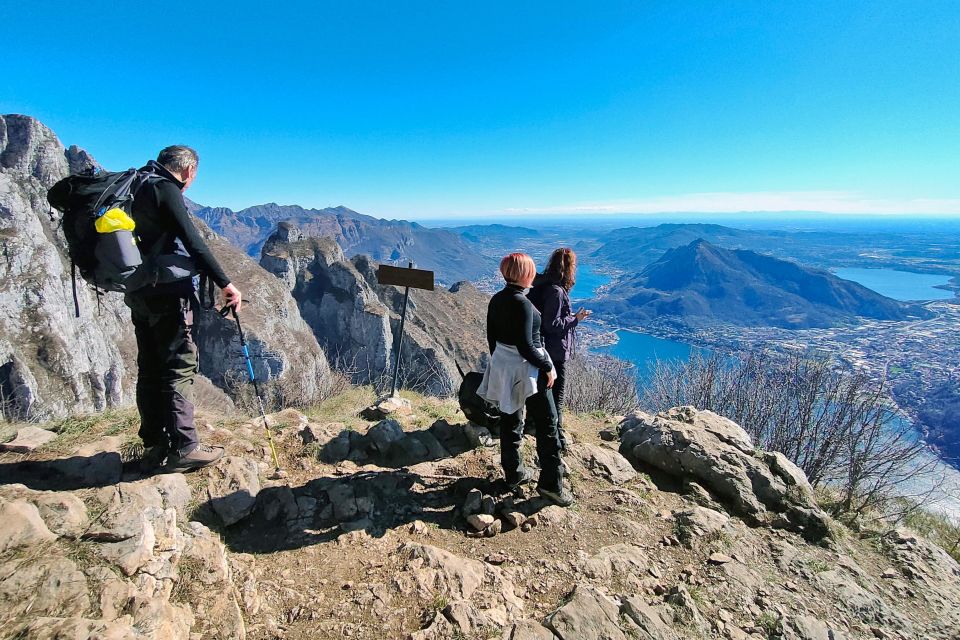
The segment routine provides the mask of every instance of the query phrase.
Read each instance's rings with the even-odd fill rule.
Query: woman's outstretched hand
[[[585,309],[581,307],[575,315],[576,319],[579,321],[581,321],[588,317],[592,314],[592,311]]]

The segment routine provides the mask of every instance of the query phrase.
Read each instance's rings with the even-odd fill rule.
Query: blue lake
[[[838,277],[856,282],[885,296],[902,301],[931,300],[939,300],[950,299],[954,297],[954,292],[934,287],[937,285],[943,285],[949,283],[950,277],[942,275],[923,274],[887,269],[859,268],[839,268],[832,271]]]
[[[617,333],[619,340],[616,344],[595,348],[595,352],[611,355],[630,362],[636,366],[638,376],[641,380],[649,375],[651,367],[658,361],[684,361],[688,359],[694,349],[691,345],[673,340],[665,339],[638,332],[620,330]]]
[[[610,282],[611,278],[604,274],[594,272],[589,264],[578,264],[576,277],[577,279],[576,283],[570,294],[571,300],[584,300],[593,297],[598,288]]]

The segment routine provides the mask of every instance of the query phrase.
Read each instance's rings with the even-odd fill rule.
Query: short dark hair
[[[189,168],[197,167],[199,161],[199,157],[196,151],[190,147],[183,145],[172,145],[161,150],[157,158],[157,162],[172,171],[181,172]]]

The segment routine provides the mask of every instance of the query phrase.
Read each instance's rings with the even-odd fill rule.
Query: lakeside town
[[[856,325],[794,330],[772,327],[745,327],[721,324],[692,328],[673,318],[664,318],[644,326],[618,327],[608,319],[599,319],[592,330],[584,335],[584,343],[594,348],[616,343],[616,330],[636,331],[702,348],[730,352],[763,349],[778,351],[800,350],[833,356],[841,365],[865,372],[876,382],[886,380],[900,409],[928,435],[934,434],[942,439],[951,428],[949,414],[941,424],[931,424],[929,416],[941,415],[948,407],[937,404],[955,402],[958,384],[957,364],[960,360],[960,302],[949,300],[928,302],[922,305],[935,315],[930,319],[910,321],[878,321],[865,319]],[[957,454],[956,450],[944,451],[949,459]],[[945,389],[947,393],[934,393]]]

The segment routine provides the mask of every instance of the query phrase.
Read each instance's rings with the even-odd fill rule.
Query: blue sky
[[[110,169],[140,164],[169,143],[189,143],[201,152],[201,174],[187,195],[202,203],[237,208],[270,201],[319,207],[340,204],[381,217],[428,218],[670,211],[823,210],[844,213],[960,213],[960,2],[588,2],[85,3],[33,1],[5,3],[0,31],[4,52],[0,113],[28,113],[54,129],[65,143],[82,145]]]

